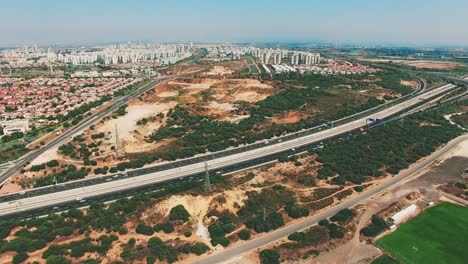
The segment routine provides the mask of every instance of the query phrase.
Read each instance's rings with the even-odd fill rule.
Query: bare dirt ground
[[[410,87],[414,89],[417,89],[418,85],[418,82],[416,81],[410,81],[402,80],[400,81],[401,85],[402,85]]]
[[[392,59],[367,59],[361,58],[361,60],[375,62],[388,62],[392,61],[394,63],[402,64],[412,66],[417,68],[438,69],[453,69],[461,65],[455,62],[445,61],[441,61],[419,60],[414,60]]]
[[[299,112],[295,111],[290,111],[285,114],[281,116],[275,116],[271,119],[272,121],[273,122],[279,124],[288,124],[295,123],[299,122],[302,118],[304,118],[306,117]]]
[[[234,73],[234,71],[232,70],[230,70],[222,66],[221,66],[216,65],[207,72],[202,73],[203,76],[221,76],[228,75]]]

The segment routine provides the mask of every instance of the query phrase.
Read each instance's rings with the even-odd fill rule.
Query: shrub
[[[153,229],[149,226],[144,224],[145,223],[139,223],[137,226],[136,231],[137,233],[147,235],[149,236],[154,234],[154,233]]]
[[[49,256],[46,260],[46,264],[71,264],[71,261],[62,256],[58,256],[52,255],[53,256]]]
[[[466,184],[465,184],[462,182],[456,182],[455,185],[457,188],[462,189],[466,189],[467,188]]]
[[[355,215],[354,211],[350,209],[343,209],[329,219],[332,221],[337,222],[347,222],[351,220]]]
[[[166,233],[172,233],[174,231],[174,227],[172,223],[168,222],[164,222],[166,223],[160,223],[154,226],[153,229],[155,232],[164,231]]]
[[[209,250],[209,247],[203,243],[195,243],[191,248],[191,252],[199,256],[205,253]]]
[[[363,186],[359,185],[361,186],[358,186],[354,187],[354,190],[358,192],[362,192],[364,190]]]
[[[190,215],[183,205],[177,205],[170,210],[169,219],[170,220],[181,220],[185,222],[189,220]]]
[[[192,232],[190,231],[186,231],[185,233],[184,231],[184,236],[187,237],[191,237],[192,236]]]
[[[55,167],[59,165],[59,162],[56,160],[52,160],[46,163],[47,167]]]
[[[385,220],[380,217],[376,215],[373,215],[372,218],[372,223],[362,229],[361,232],[364,235],[368,237],[374,237],[382,232],[387,228],[388,228],[388,225]]]
[[[265,249],[266,250],[262,250],[259,255],[261,264],[280,264],[280,256],[279,252],[275,250]]]
[[[21,252],[17,254],[13,257],[12,263],[15,264],[19,264],[26,260],[29,257],[27,253],[23,252]]]
[[[249,230],[245,229],[244,229],[240,231],[238,235],[241,240],[249,240],[251,238],[251,234]]]
[[[344,234],[341,227],[333,223],[327,227],[329,231],[329,234],[331,238],[336,238],[340,239],[344,237]]]
[[[229,239],[228,239],[224,236],[218,236],[220,237],[215,237],[211,239],[211,243],[213,246],[217,246],[219,244],[223,246],[223,247],[227,247],[228,246],[230,242]]]

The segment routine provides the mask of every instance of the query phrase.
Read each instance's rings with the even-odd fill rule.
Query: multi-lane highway
[[[111,193],[118,193],[130,189],[177,179],[202,173],[205,169],[205,161],[193,163],[180,163],[180,166],[173,166],[167,169],[131,177],[126,174],[109,176],[105,180],[92,185],[79,185],[80,180],[74,189],[66,189],[54,188],[54,192],[30,197],[20,193],[16,197],[24,197],[20,199],[0,199],[0,216],[12,215],[24,212],[36,210],[40,208],[46,208],[93,198]],[[255,148],[220,157],[214,156],[207,163],[210,170],[219,170],[231,166],[262,158],[277,153],[281,153],[319,142],[345,134],[365,126],[369,118],[375,118],[384,119],[394,117],[402,112],[420,105],[428,100],[454,89],[455,85],[447,84],[421,93],[415,94],[398,103],[384,107],[380,111],[361,114],[351,121],[342,123],[337,121],[331,128],[314,130],[314,133],[298,132],[299,137],[291,137],[284,141],[275,138],[274,143],[265,140],[265,146]]]
[[[432,154],[421,162],[417,163],[389,180],[373,188],[363,192],[351,199],[345,201],[327,209],[317,214],[315,214],[300,221],[286,226],[280,229],[271,232],[249,241],[244,242],[237,246],[223,250],[214,254],[206,256],[191,262],[193,264],[211,264],[227,262],[229,260],[240,256],[244,253],[251,251],[279,240],[292,234],[303,230],[313,225],[317,224],[320,220],[328,218],[334,215],[341,210],[355,206],[383,191],[401,182],[411,176],[416,174],[440,158],[462,142],[468,139],[468,135],[463,135],[451,141],[445,146]]]
[[[31,152],[17,160],[14,164],[5,170],[0,176],[0,185],[3,185],[8,179],[10,177],[18,172],[28,163],[46,151],[52,148],[68,142],[72,136],[77,134],[90,126],[101,118],[111,113],[116,110],[121,106],[125,104],[130,100],[148,91],[158,83],[169,78],[174,78],[174,76],[168,76],[151,81],[136,91],[130,94],[116,100],[111,104],[105,108],[93,114],[79,123],[75,126],[52,140],[40,148]]]

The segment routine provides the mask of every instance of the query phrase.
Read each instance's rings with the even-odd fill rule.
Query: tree
[[[59,165],[59,162],[56,160],[50,160],[50,161],[46,163],[47,167],[55,167]]]
[[[244,229],[240,231],[238,235],[241,240],[249,240],[251,236],[251,235],[250,231],[246,229]]]
[[[137,233],[147,235],[153,235],[154,233],[153,228],[143,223],[139,223],[137,226],[136,231]]]
[[[46,260],[46,264],[71,264],[71,261],[62,256],[61,256],[51,255],[53,256],[49,256]]]
[[[266,250],[262,250],[259,255],[261,264],[280,264],[280,256],[279,252],[275,250],[265,249]]]
[[[197,242],[199,243],[194,244],[191,248],[191,252],[199,256],[203,254],[209,250],[209,247],[203,243]]]
[[[26,260],[29,257],[27,253],[23,252],[21,252],[17,254],[13,257],[12,263],[15,264],[19,264]]]
[[[332,221],[337,222],[347,222],[351,220],[355,215],[354,211],[350,209],[343,209],[329,219]]]
[[[177,205],[170,210],[169,219],[169,220],[173,221],[174,220],[181,220],[184,222],[188,221],[190,215],[183,205]]]

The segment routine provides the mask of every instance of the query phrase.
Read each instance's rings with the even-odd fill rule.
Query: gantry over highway
[[[191,177],[202,175],[205,171],[205,164],[211,172],[226,170],[226,168],[243,169],[247,167],[271,160],[267,158],[281,153],[292,154],[301,152],[312,146],[320,145],[323,141],[341,137],[366,126],[370,118],[383,120],[387,120],[398,116],[405,112],[422,105],[431,100],[457,88],[454,84],[446,84],[430,89],[422,90],[398,99],[389,103],[321,126],[301,131],[284,136],[259,142],[249,145],[196,157],[173,162],[168,162],[158,165],[121,173],[102,176],[49,186],[6,195],[0,196],[0,218],[5,219],[45,214],[52,211],[64,210],[72,206],[81,206],[91,202],[102,201],[100,198],[112,199],[113,195],[129,195],[134,190]]]

